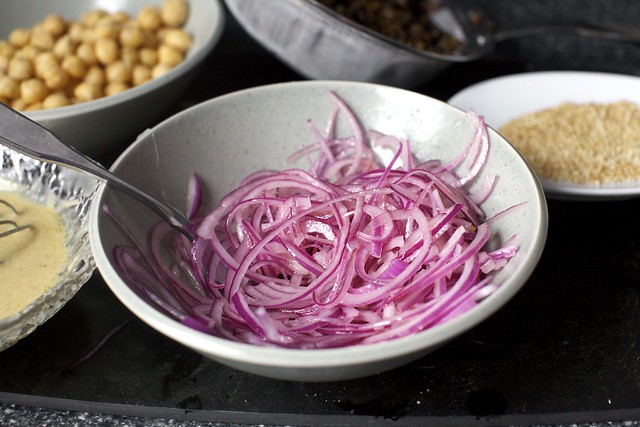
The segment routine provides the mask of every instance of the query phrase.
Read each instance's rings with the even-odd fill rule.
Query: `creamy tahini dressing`
[[[16,215],[4,205],[0,204],[0,220],[10,219],[20,224],[30,224],[31,228],[0,238],[0,318],[8,317],[16,314],[54,285],[67,256],[64,237],[64,229],[59,215],[52,208],[31,201],[16,193],[0,192],[0,199],[7,201],[17,209],[20,214]],[[8,227],[0,224],[0,231],[6,231]]]

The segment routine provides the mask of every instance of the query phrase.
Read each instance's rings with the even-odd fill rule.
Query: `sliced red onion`
[[[336,93],[329,94],[336,104],[323,134],[311,121],[308,126],[315,142],[292,154],[291,159],[309,158],[310,170],[259,171],[246,177],[238,188],[224,197],[216,209],[201,217],[196,216],[202,191],[194,177],[188,188],[188,214],[197,224],[198,237],[192,247],[182,238],[173,243],[174,262],[166,265],[166,254],[162,249],[168,227],[156,227],[150,237],[150,256],[144,256],[142,246],[132,241],[132,247],[119,247],[114,254],[121,273],[140,295],[186,325],[225,338],[255,344],[300,348],[321,348],[378,342],[413,334],[449,320],[472,309],[497,288],[490,275],[504,266],[516,253],[515,236],[491,252],[483,249],[491,234],[491,224],[514,209],[510,209],[487,220],[480,205],[490,197],[497,179],[490,175],[477,192],[471,195],[464,187],[475,180],[488,159],[490,142],[484,120],[473,113],[467,114],[476,129],[465,151],[446,165],[435,159],[417,164],[412,157],[410,142],[362,128],[357,116]],[[394,151],[390,163],[385,166],[375,163],[371,143]],[[353,131],[353,137],[335,137],[337,114],[344,114]]]

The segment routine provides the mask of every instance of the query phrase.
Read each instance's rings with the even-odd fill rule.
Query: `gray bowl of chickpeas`
[[[217,44],[224,25],[224,13],[219,0],[127,0],[116,2],[105,0],[59,0],[52,2],[37,0],[0,0],[0,100],[53,131],[69,144],[89,155],[103,154],[127,142],[152,125],[179,99],[195,76],[201,63]]]

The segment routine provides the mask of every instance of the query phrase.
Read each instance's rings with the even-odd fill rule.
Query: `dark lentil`
[[[432,0],[318,0],[318,2],[330,8],[341,15],[353,21],[400,43],[417,49],[430,51],[445,54],[451,54],[461,47],[461,41],[442,31],[432,23],[430,15],[441,6]]]

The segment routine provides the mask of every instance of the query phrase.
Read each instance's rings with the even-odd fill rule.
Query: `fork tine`
[[[9,220],[0,220],[0,226],[10,225],[10,229],[0,232],[0,238],[6,237],[13,234],[31,227],[30,225],[18,225],[15,221]]]
[[[8,202],[4,200],[0,199],[0,204],[5,206],[9,208],[13,213],[17,215],[19,213],[15,207]]]
[[[0,226],[3,230],[0,230],[0,238],[6,237],[13,234],[31,227],[31,225],[18,225],[18,223],[12,220],[6,219],[4,220],[0,220]],[[10,203],[0,198],[0,204],[8,208],[15,215],[19,214],[18,210]]]

